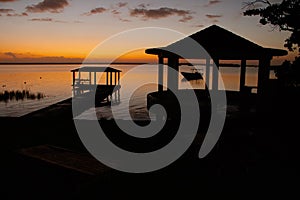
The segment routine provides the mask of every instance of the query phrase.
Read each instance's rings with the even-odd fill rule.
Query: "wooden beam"
[[[94,85],[97,85],[97,78],[96,74],[98,73],[94,72]]]

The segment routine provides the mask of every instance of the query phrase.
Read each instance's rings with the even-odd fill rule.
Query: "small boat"
[[[198,69],[193,69],[192,68],[193,72],[181,72],[181,73],[184,77],[186,80],[194,80],[203,79],[203,74],[201,71],[200,73]]]

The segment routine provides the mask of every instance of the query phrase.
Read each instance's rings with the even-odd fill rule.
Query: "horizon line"
[[[111,62],[113,63],[105,62],[89,62],[85,63],[79,62],[0,62],[0,65],[21,65],[41,65],[58,64],[76,64],[80,65],[83,64],[109,64],[107,65],[114,64],[121,64],[119,65],[126,64],[158,64],[154,62],[153,63],[151,62]]]

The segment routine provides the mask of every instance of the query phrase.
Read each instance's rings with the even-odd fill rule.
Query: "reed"
[[[4,90],[6,91],[0,92],[0,101],[2,101],[6,102],[16,100],[16,101],[21,100],[29,99],[30,100],[34,100],[38,99],[39,100],[45,97],[45,95],[44,94],[40,92],[36,93],[33,93],[28,90],[10,90],[12,91]]]

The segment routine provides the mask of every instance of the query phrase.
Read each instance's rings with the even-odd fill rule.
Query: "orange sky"
[[[0,62],[81,62],[96,47],[111,36],[134,28],[153,27],[158,27],[170,29],[189,35],[213,24],[217,24],[262,46],[283,49],[284,41],[290,33],[286,32],[272,31],[272,27],[259,25],[257,17],[245,17],[241,15],[243,11],[242,6],[243,0],[212,1],[206,0],[201,1],[197,0],[184,1],[173,0],[160,1],[156,0],[140,2],[135,0],[128,2],[91,0],[87,1],[73,0],[54,0],[49,2],[44,0],[20,1],[0,1],[0,22],[1,26],[0,37]],[[98,55],[98,60],[103,62],[118,57],[118,61],[127,62],[156,62],[156,58],[145,54],[143,50],[132,49],[134,53],[123,55],[118,54],[119,48],[128,47],[132,45],[125,39],[105,49]],[[162,34],[159,42],[152,42],[151,38],[156,36],[148,35],[146,36],[138,36],[135,47],[143,48],[160,46],[164,46],[177,39],[166,36]],[[285,59],[292,59],[298,54],[290,53],[288,57],[273,59],[278,63]]]

